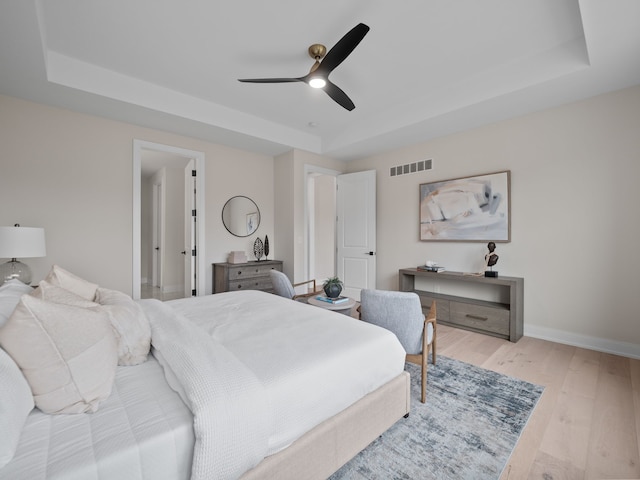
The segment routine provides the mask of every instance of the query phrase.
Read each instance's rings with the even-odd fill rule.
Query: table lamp
[[[30,284],[32,279],[32,273],[30,268],[25,264],[17,260],[17,257],[25,258],[34,257],[46,257],[45,236],[43,228],[21,227],[17,224],[12,227],[0,227],[0,258],[12,258],[9,262],[0,265],[0,285],[9,280],[13,279],[17,279],[26,284]]]

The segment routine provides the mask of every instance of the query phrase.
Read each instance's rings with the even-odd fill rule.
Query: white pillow
[[[98,285],[87,281],[54,264],[51,270],[44,280],[50,283],[62,287],[88,300],[92,300],[93,302]]]
[[[85,308],[98,307],[98,303],[88,300],[81,296],[77,295],[71,291],[59,286],[50,283],[45,280],[42,280],[37,288],[30,293],[31,296],[55,303]]]
[[[95,300],[100,304],[100,308],[108,312],[111,323],[116,333],[118,344],[118,365],[135,365],[146,362],[150,349],[151,339],[151,330],[149,321],[139,305],[129,296],[121,292],[100,287],[97,290]]]
[[[0,348],[0,432],[2,432],[2,441],[0,441],[0,468],[4,467],[14,456],[26,418],[34,407],[33,397],[29,385],[15,363],[5,351]]]
[[[0,286],[0,328],[4,325],[13,312],[19,301],[21,296],[25,294],[31,293],[33,289],[29,286],[16,279],[11,279]]]
[[[6,324],[0,331],[0,344],[19,366],[31,388],[36,406],[46,413],[74,413],[95,412],[100,402],[110,395],[117,366],[117,342],[107,312],[99,310],[52,303],[25,294]]]

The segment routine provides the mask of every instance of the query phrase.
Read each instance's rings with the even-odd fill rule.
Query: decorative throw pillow
[[[34,406],[33,396],[29,386],[23,375],[13,360],[4,350],[0,349],[0,432],[2,432],[2,441],[0,441],[0,468],[4,467],[13,457],[18,444],[25,421]]]
[[[29,286],[16,279],[13,279],[6,282],[0,286],[0,328],[4,325],[13,312],[19,301],[22,295],[31,293],[33,289]]]
[[[42,280],[37,288],[30,293],[31,296],[55,303],[85,308],[98,307],[98,303],[88,300],[83,297],[78,295],[67,289],[50,283],[45,280]]]
[[[106,311],[59,304],[24,295],[4,327],[0,331],[0,344],[19,366],[31,388],[36,406],[46,413],[74,413],[95,412],[100,402],[110,395],[117,366],[117,342]]]
[[[118,338],[118,365],[135,365],[145,362],[150,351],[151,337],[151,329],[148,319],[138,304],[129,296],[121,292],[100,287],[97,290],[95,300],[100,304],[100,308],[108,312],[110,320]]]
[[[62,287],[88,300],[92,300],[93,302],[98,285],[87,281],[54,264],[51,270],[44,280],[50,283]]]

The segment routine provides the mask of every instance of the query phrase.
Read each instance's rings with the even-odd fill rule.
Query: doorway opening
[[[305,236],[305,279],[314,279],[318,282],[323,282],[328,278],[336,275],[336,193],[337,177],[340,172],[311,165],[305,165],[305,217],[306,221]]]
[[[164,300],[204,294],[205,287],[204,246],[204,153],[134,139],[133,275],[132,298],[157,298]]]

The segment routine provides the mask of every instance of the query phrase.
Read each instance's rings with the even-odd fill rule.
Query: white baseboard
[[[524,324],[524,335],[531,337],[598,351],[637,359],[640,359],[640,345],[619,341],[588,336],[545,327]]]

